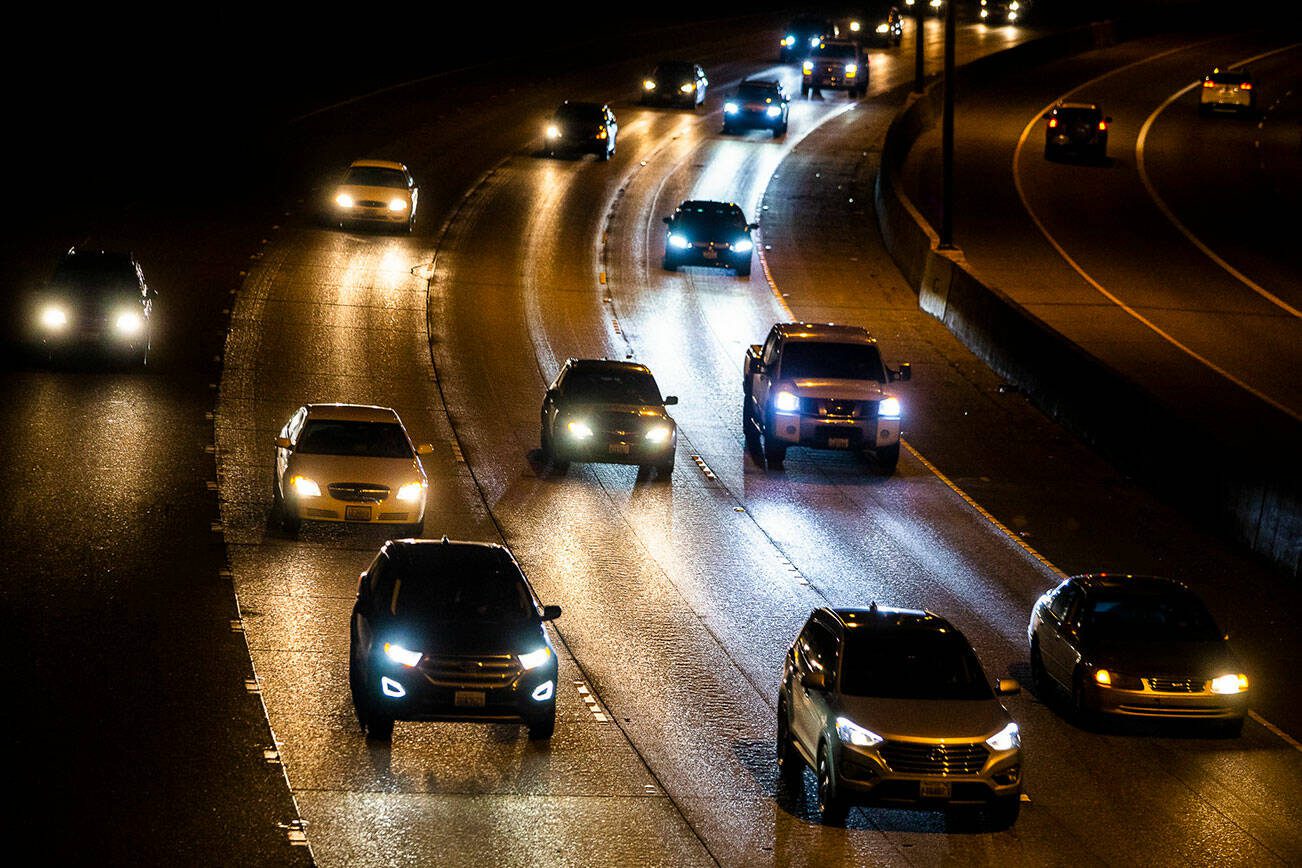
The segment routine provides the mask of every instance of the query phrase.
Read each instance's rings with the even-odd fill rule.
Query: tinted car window
[[[412,456],[410,444],[401,426],[393,423],[385,423],[318,419],[308,421],[298,442],[297,452],[305,454],[333,455],[390,458],[407,458]]]
[[[838,378],[886,382],[886,375],[879,351],[875,345],[838,344],[809,342],[788,342],[783,350],[780,375],[787,379],[824,378]]]
[[[129,256],[113,254],[94,255],[80,254],[63,258],[56,267],[52,282],[56,288],[91,293],[126,290],[135,291],[139,289],[139,281],[135,265]]]
[[[779,98],[779,92],[775,87],[752,84],[748,84],[743,82],[738,88],[737,95],[740,99],[757,101],[767,99],[775,99]]]
[[[555,116],[557,121],[564,123],[576,123],[599,124],[605,122],[605,114],[601,106],[577,104],[570,104],[559,107]]]
[[[846,695],[870,697],[912,699],[988,699],[994,695],[974,652],[956,633],[930,630],[894,630],[889,632],[869,631],[847,635],[841,674],[841,692]]]
[[[1207,78],[1215,84],[1240,84],[1251,80],[1250,75],[1240,72],[1220,72],[1218,73],[1211,73]]]
[[[1112,594],[1104,592],[1087,600],[1082,610],[1081,627],[1083,634],[1095,640],[1116,641],[1215,641],[1221,636],[1211,615],[1196,597],[1189,593],[1166,594]]]
[[[811,52],[811,57],[817,57],[841,59],[854,59],[857,53],[853,45],[835,44],[829,44],[825,43]]]
[[[663,402],[652,375],[635,371],[624,371],[572,370],[566,377],[562,386],[562,397],[568,401],[599,403],[638,404],[658,404]]]
[[[695,69],[690,63],[674,62],[668,63],[662,63],[656,67],[654,74],[656,78],[671,79],[680,79],[685,82],[695,79]]]
[[[352,167],[348,172],[344,180],[344,184],[363,186],[384,187],[406,189],[408,185],[406,175],[402,172],[397,170],[378,167]]]
[[[1072,604],[1078,595],[1077,589],[1071,585],[1064,585],[1059,588],[1053,597],[1049,607],[1051,613],[1061,621],[1066,618]]]
[[[390,616],[430,621],[474,621],[512,624],[538,619],[537,610],[518,566],[500,551],[494,549],[417,546],[415,551],[398,552],[394,562],[379,579],[374,592],[381,608]]]
[[[1094,109],[1069,108],[1065,109],[1059,109],[1057,113],[1060,119],[1065,123],[1096,123],[1101,120],[1102,114],[1100,110]]]

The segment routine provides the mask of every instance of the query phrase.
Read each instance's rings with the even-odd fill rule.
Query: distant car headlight
[[[743,238],[733,243],[732,248],[735,252],[742,253],[747,253],[752,251],[754,246],[752,241],[746,238]]]
[[[144,322],[140,314],[133,311],[123,311],[115,318],[115,326],[118,332],[127,336],[132,336],[140,333],[143,328]]]
[[[853,32],[859,32],[861,28],[860,22],[856,21],[851,21],[850,24],[850,30]]]
[[[982,19],[986,19],[988,16],[988,10],[984,7],[980,9],[979,16]]]
[[[290,481],[291,485],[298,496],[305,496],[316,497],[321,496],[321,491],[319,485],[314,481],[309,478],[299,475],[294,475]]]
[[[889,25],[886,23],[881,23],[876,28],[876,34],[885,34],[889,32]]]
[[[385,655],[390,659],[406,667],[415,667],[424,656],[422,652],[407,649],[400,645],[385,642],[384,647]]]
[[[545,132],[547,139],[555,139],[561,137],[561,132],[558,126],[554,124],[547,126]]]
[[[402,485],[399,489],[396,496],[398,500],[406,502],[416,502],[421,498],[424,492],[426,483],[421,482],[413,482]]]
[[[684,83],[679,88],[680,92],[686,94],[692,93],[695,89],[695,85],[692,83]]]
[[[785,412],[794,412],[798,410],[799,406],[799,399],[795,394],[785,391],[779,391],[774,398],[774,406],[778,411]]]
[[[1246,674],[1225,674],[1212,679],[1211,688],[1213,693],[1224,695],[1230,695],[1246,691],[1249,687],[1249,682]]]
[[[789,47],[794,45],[795,40],[795,36],[791,35],[787,35],[782,41],[782,45]]]
[[[810,47],[817,47],[821,41],[821,37],[811,37],[810,42]]]
[[[805,74],[811,74],[813,70],[813,65],[812,61],[805,60],[802,65],[802,69]]]
[[[534,651],[518,655],[518,659],[523,669],[528,670],[534,669],[544,664],[552,655],[551,649],[545,646]]]
[[[781,116],[781,108],[775,105],[771,105],[766,108],[766,115],[771,118],[775,118]]]
[[[354,207],[355,202],[352,196],[346,193],[340,193],[335,197],[335,201],[338,206],[346,209]]]
[[[858,725],[844,717],[837,717],[835,724],[838,737],[845,743],[862,747],[871,747],[884,741],[883,737],[865,728]]]
[[[680,249],[687,249],[691,247],[691,242],[685,236],[673,233],[670,233],[668,237],[668,241],[671,246]]]
[[[571,436],[577,439],[588,439],[593,437],[593,432],[589,425],[582,421],[575,420],[568,423],[567,428]]]
[[[63,328],[68,323],[68,317],[66,312],[63,308],[56,305],[49,305],[42,310],[40,314],[40,321],[42,325],[48,329],[55,330]]]
[[[897,419],[901,417],[901,405],[899,400],[893,397],[889,397],[884,399],[879,403],[878,414],[880,418]]]
[[[730,114],[736,114],[739,110],[739,105],[735,102],[729,101],[725,102],[724,109],[725,113]]]
[[[858,70],[857,64],[850,63],[845,65],[844,69],[846,77],[855,76]]]
[[[643,83],[644,90],[651,91],[655,90],[657,86],[655,81],[649,79],[645,79]]]
[[[393,212],[402,212],[406,210],[408,206],[407,201],[399,197],[395,197],[388,202],[388,209]]]
[[[666,442],[671,433],[671,429],[667,426],[663,425],[659,425],[651,428],[646,431],[644,436],[646,440],[659,444]]]
[[[986,743],[993,751],[1004,751],[1020,748],[1021,744],[1020,731],[1016,723],[1010,722],[998,733],[986,739]]]
[[[1018,17],[1018,13],[1015,11],[1009,11],[1007,15],[1007,20],[1010,22],[1016,21]]]

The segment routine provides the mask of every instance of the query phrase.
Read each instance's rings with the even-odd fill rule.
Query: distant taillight
[[[1240,89],[1245,90],[1251,90],[1253,85],[1249,82],[1242,82],[1240,85]]]
[[[1106,121],[1100,121],[1098,127],[1100,131],[1106,131],[1107,127]]]
[[[1058,118],[1050,118],[1048,122],[1049,128],[1055,128],[1058,124]]]
[[[1210,88],[1215,87],[1215,83],[1209,79],[1204,79],[1202,86],[1205,88]]]

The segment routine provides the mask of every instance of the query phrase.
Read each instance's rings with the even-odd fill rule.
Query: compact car
[[[1077,716],[1086,718],[1098,715],[1134,720],[1202,721],[1230,736],[1240,734],[1250,698],[1250,678],[1202,600],[1182,582],[1159,576],[1099,573],[1071,576],[1040,597],[1034,604],[1027,630],[1032,678],[1037,693],[1065,691]]]
[[[1203,114],[1225,111],[1251,116],[1256,114],[1256,95],[1252,73],[1245,68],[1240,67],[1224,69],[1217,67],[1203,76],[1200,92],[1199,111]]]
[[[774,138],[785,135],[788,129],[789,107],[789,98],[781,82],[775,79],[746,79],[725,99],[722,132],[727,135],[742,130],[758,128],[770,130]]]
[[[545,126],[544,133],[547,152],[552,155],[593,153],[605,161],[611,159],[616,151],[618,125],[614,112],[605,104],[593,102],[579,102],[566,100],[557,108]]]
[[[404,163],[385,160],[362,159],[352,162],[335,188],[331,203],[333,220],[341,227],[368,224],[400,228],[410,232],[415,220],[420,189]]]
[[[901,44],[903,35],[903,17],[898,7],[892,3],[867,9],[847,19],[844,27],[839,27],[842,37],[854,40],[862,46],[895,47]]]
[[[1029,12],[1030,0],[980,0],[978,17],[981,22],[992,26],[1024,23]]]
[[[646,366],[629,361],[568,358],[543,398],[540,414],[540,444],[545,460],[559,473],[565,472],[572,461],[639,465],[644,470],[656,469],[662,479],[668,479],[675,465],[676,425],[664,408],[678,403],[675,396],[663,397],[652,373]]]
[[[401,419],[392,408],[361,404],[318,403],[299,406],[275,438],[272,519],[291,535],[300,531],[302,520],[393,526],[400,536],[418,536],[423,532],[429,483],[418,456],[432,453],[431,443],[413,444]]]
[[[385,543],[360,578],[350,621],[349,684],[357,719],[370,739],[391,740],[395,721],[450,721],[525,724],[530,740],[548,739],[554,734],[559,665],[547,624],[562,615],[559,605],[542,606],[514,556],[503,545],[444,539],[440,540],[392,540]]]
[[[1098,103],[1060,101],[1044,115],[1045,125],[1045,157],[1049,159],[1072,157],[1102,161],[1106,159],[1108,132],[1112,117],[1104,115]]]
[[[748,223],[744,213],[736,203],[706,200],[686,200],[677,207],[673,214],[662,218],[667,227],[662,265],[665,270],[674,271],[684,265],[699,265],[732,268],[738,277],[746,277],[750,274],[754,248],[754,242],[751,233],[758,228],[758,223]]]
[[[147,363],[151,344],[151,315],[157,294],[146,282],[142,268],[132,253],[72,247],[59,257],[50,280],[33,298],[30,313],[30,335],[50,357],[66,351],[92,350],[99,354]]]
[[[873,605],[866,607],[816,609],[785,656],[777,703],[777,762],[782,780],[791,787],[802,786],[805,766],[815,770],[818,807],[825,823],[841,823],[849,806],[858,804],[958,811],[981,810],[996,828],[1010,827],[1019,815],[1022,786],[1021,732],[998,697],[1019,693],[1017,681],[1006,677],[991,683],[966,638],[946,619],[927,611]]]
[[[640,102],[645,105],[664,105],[690,108],[694,109],[704,103],[709,80],[700,65],[692,62],[679,60],[662,60],[643,80]]]

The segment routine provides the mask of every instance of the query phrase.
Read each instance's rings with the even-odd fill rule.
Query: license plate
[[[704,259],[711,260],[717,258],[717,252],[713,249],[708,248],[702,251],[702,255]]]
[[[626,443],[613,443],[608,445],[608,450],[609,454],[628,455],[630,452],[630,446]]]
[[[850,441],[848,437],[829,437],[827,441],[829,448],[838,449],[848,449],[850,445]]]
[[[922,781],[920,784],[920,796],[926,798],[939,798],[948,799],[951,795],[951,786],[950,782],[944,781]]]
[[[372,517],[372,508],[368,506],[346,506],[345,513],[345,519],[351,521],[370,521]]]
[[[485,703],[485,692],[481,691],[455,691],[454,696],[454,705],[458,707],[484,707]]]

